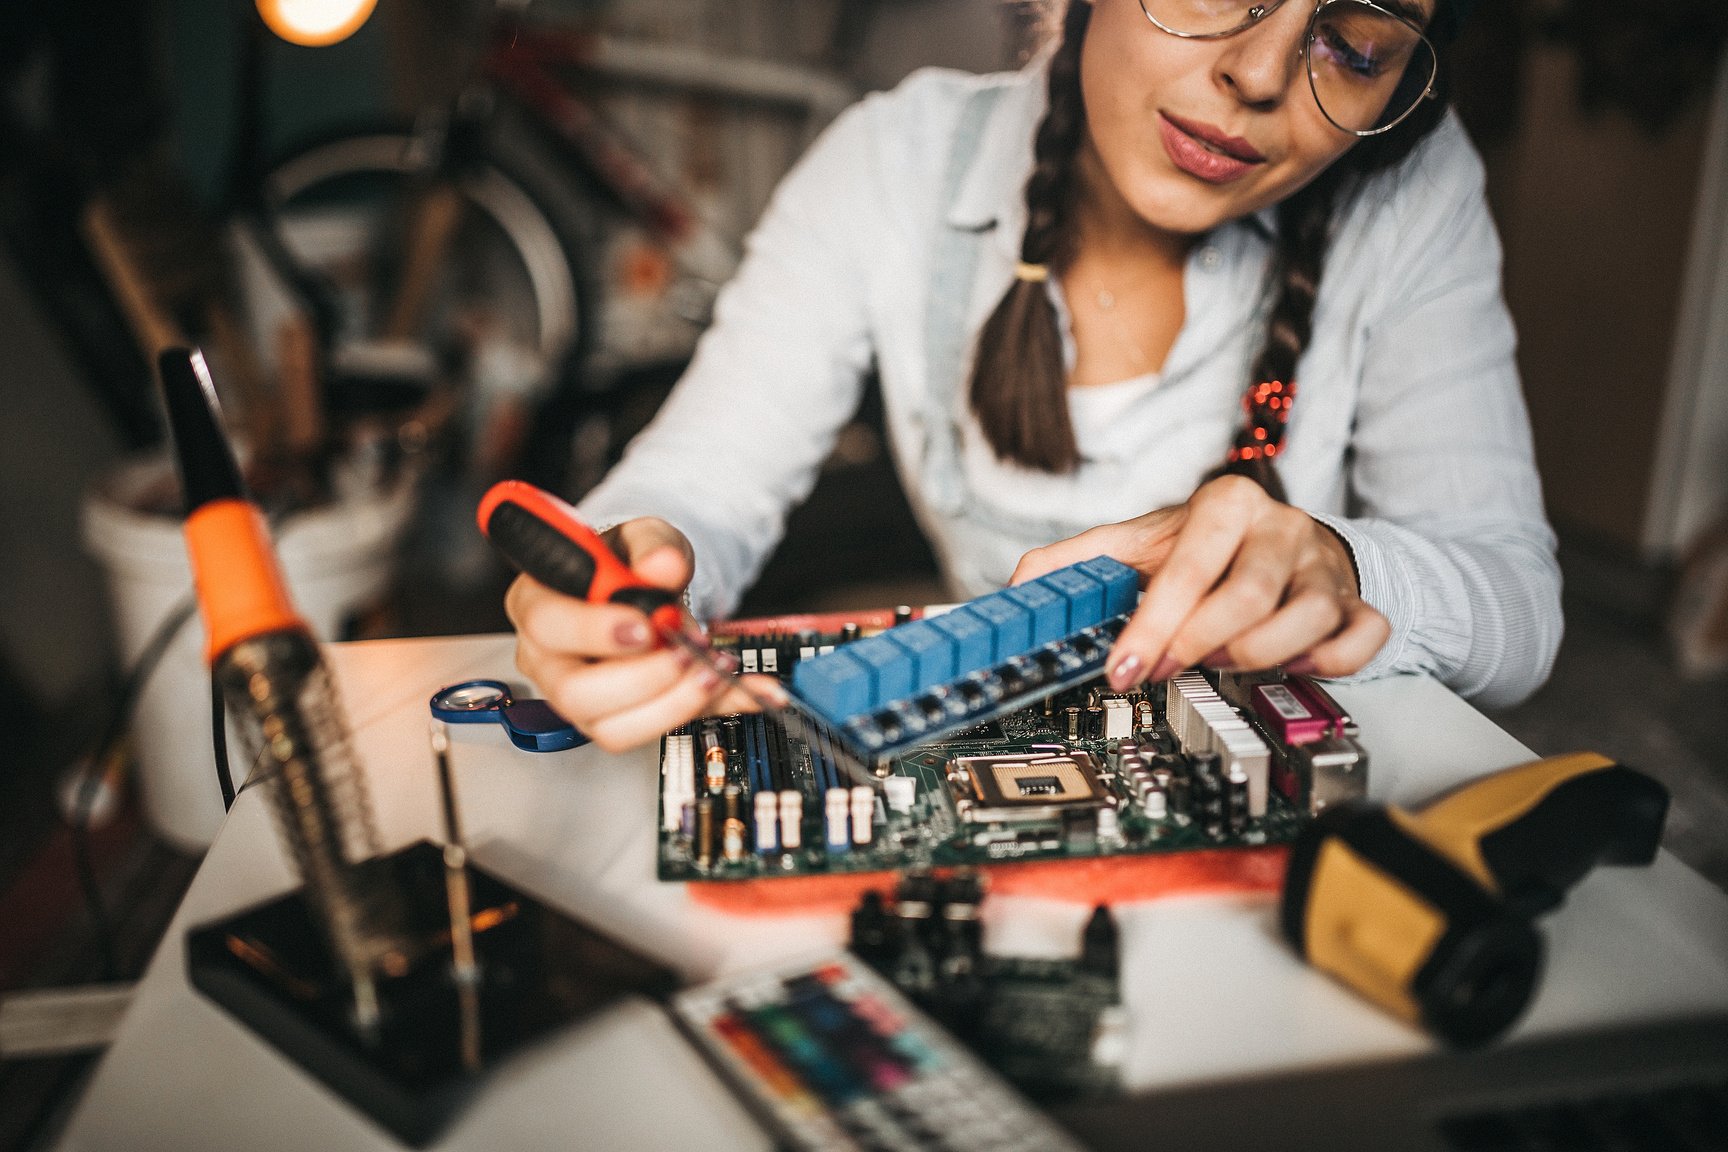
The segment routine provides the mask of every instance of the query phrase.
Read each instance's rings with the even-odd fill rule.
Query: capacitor
[[[1076,706],[1070,706],[1065,709],[1066,717],[1066,731],[1068,740],[1077,742],[1080,738],[1081,726],[1081,709]]]
[[[1159,767],[1152,769],[1152,777],[1159,788],[1168,791],[1174,775],[1168,767]]]
[[[724,822],[722,837],[722,851],[724,859],[730,862],[742,861],[746,851],[745,843],[746,827],[742,819],[728,819]]]
[[[1166,789],[1170,813],[1180,822],[1188,822],[1192,817],[1193,810],[1192,799],[1192,786],[1190,778],[1185,775],[1173,775]]]
[[[1097,813],[1097,836],[1102,841],[1113,841],[1120,839],[1120,828],[1119,819],[1116,809],[1107,806],[1099,809]]]
[[[696,804],[695,858],[698,868],[708,869],[713,863],[715,841],[714,800],[708,796],[698,797]]]
[[[840,854],[848,851],[851,844],[849,832],[850,791],[845,788],[831,788],[825,793],[824,814],[825,848],[831,854]]]
[[[725,749],[718,742],[707,747],[705,754],[705,782],[707,790],[711,793],[718,793],[725,787],[727,775],[727,758]]]
[[[1114,739],[1107,741],[1105,749],[1105,760],[1110,771],[1117,772],[1121,771],[1123,758],[1122,749],[1122,741]]]
[[[1249,816],[1249,777],[1240,767],[1234,767],[1227,778],[1226,818],[1231,834],[1240,835],[1246,830]]]
[[[860,638],[861,631],[859,625],[854,622],[847,622],[842,627],[840,635],[842,643],[849,643]]]
[[[777,793],[769,791],[761,791],[754,794],[754,817],[755,847],[758,854],[769,855],[779,851],[779,805]]]
[[[912,618],[913,608],[908,605],[897,605],[894,610],[893,619],[896,626],[909,622]]]
[[[850,798],[851,822],[851,834],[853,843],[857,845],[868,845],[873,840],[873,824],[875,809],[875,794],[873,789],[866,785],[856,785],[851,789]]]
[[[915,778],[897,775],[892,775],[884,779],[883,786],[887,805],[890,810],[901,813],[910,813],[914,805],[917,789],[917,782]]]
[[[1165,820],[1168,816],[1168,804],[1166,791],[1154,785],[1148,792],[1142,802],[1146,816],[1150,819],[1158,821]]]
[[[742,816],[742,789],[736,784],[725,785],[723,794],[724,806],[724,819],[721,838],[723,858],[730,862],[742,860],[745,853],[745,826]]]
[[[1226,789],[1224,779],[1215,771],[1196,770],[1193,779],[1193,801],[1195,818],[1208,836],[1217,839],[1222,838],[1226,824]]]
[[[800,791],[793,789],[780,791],[779,800],[781,843],[784,851],[791,852],[799,850],[802,844],[803,795]]]
[[[696,832],[696,812],[694,800],[682,801],[680,813],[680,834],[686,842],[693,843]]]
[[[1134,725],[1137,732],[1144,735],[1150,735],[1155,730],[1155,711],[1150,698],[1142,697],[1135,703],[1134,710],[1135,719]]]
[[[728,718],[722,722],[721,729],[722,743],[727,753],[729,758],[736,758],[742,755],[741,742],[741,722],[734,718]]]

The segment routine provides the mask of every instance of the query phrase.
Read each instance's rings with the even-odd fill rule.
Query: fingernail
[[[1229,671],[1233,669],[1233,662],[1225,647],[1219,647],[1199,662],[1209,668],[1220,671]]]
[[[736,673],[741,664],[736,656],[728,652],[720,652],[715,654],[714,661],[715,666],[724,674],[729,675]]]
[[[1111,687],[1117,691],[1123,691],[1138,683],[1144,668],[1144,663],[1138,654],[1131,652],[1124,656],[1110,669],[1108,677]]]
[[[698,685],[703,692],[711,693],[718,689],[722,679],[721,675],[712,668],[704,668],[698,678]]]
[[[1183,666],[1180,662],[1169,656],[1165,656],[1158,661],[1148,679],[1153,682],[1157,682],[1167,680],[1181,670]]]
[[[691,651],[681,646],[676,646],[672,649],[674,656],[675,667],[681,670],[690,667],[694,661],[694,656]]]
[[[615,642],[620,646],[626,648],[637,648],[646,645],[649,639],[649,632],[647,626],[642,621],[627,621],[617,625],[614,632]]]
[[[1309,676],[1315,674],[1316,666],[1312,658],[1307,655],[1302,655],[1286,663],[1283,667],[1285,674]]]

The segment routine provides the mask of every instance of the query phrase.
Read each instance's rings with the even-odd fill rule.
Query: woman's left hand
[[[1343,676],[1362,669],[1391,635],[1387,618],[1360,599],[1352,559],[1345,545],[1332,531],[1300,510],[1270,498],[1259,485],[1244,477],[1226,475],[1203,484],[1186,503],[1090,530],[1024,555],[1012,576],[1014,585],[1097,555],[1109,555],[1137,569],[1146,593],[1114,646],[1106,666],[1110,685],[1120,692],[1146,680],[1161,680],[1197,663],[1243,671],[1285,665],[1287,670],[1321,676]]]

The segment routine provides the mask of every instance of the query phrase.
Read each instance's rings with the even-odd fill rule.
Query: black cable
[[[227,746],[224,699],[217,675],[213,670],[211,677],[211,703],[213,750],[219,784],[225,812],[231,810],[235,797],[235,791],[232,779]]]
[[[110,981],[119,978],[112,926],[97,881],[88,838],[90,814],[110,760],[129,729],[138,699],[167,650],[196,611],[196,600],[189,594],[174,606],[158,626],[134,662],[121,687],[110,720],[90,758],[69,817],[76,871],[101,954],[103,978]]]

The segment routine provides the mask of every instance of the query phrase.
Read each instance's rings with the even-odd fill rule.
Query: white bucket
[[[195,614],[165,653],[135,705],[132,736],[145,815],[155,831],[176,847],[196,853],[208,847],[224,817],[213,754],[209,674],[203,662],[204,628]],[[107,476],[85,497],[82,532],[87,549],[104,565],[114,612],[121,665],[129,670],[168,615],[192,592],[190,568],[179,519],[136,510],[146,492],[160,491],[171,472],[165,459],[153,457],[128,464]],[[379,601],[387,588],[399,540],[414,506],[414,484],[405,480],[388,491],[344,500],[289,518],[277,539],[278,556],[297,608],[320,639],[332,639],[355,613]],[[231,763],[237,786],[249,767],[237,759]]]

